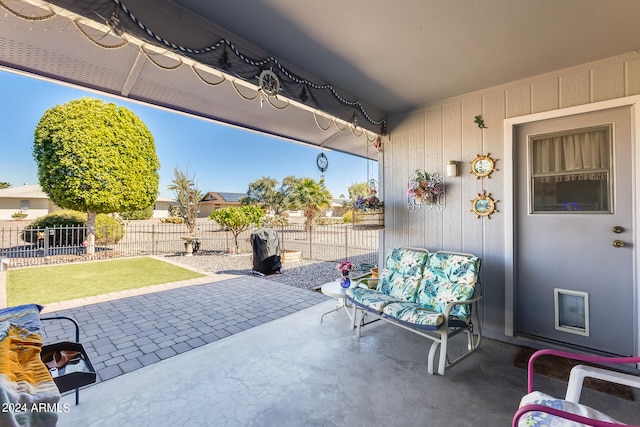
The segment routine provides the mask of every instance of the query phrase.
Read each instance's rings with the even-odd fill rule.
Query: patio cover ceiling
[[[252,2],[231,0],[49,0],[1,0],[6,13],[0,17],[0,67],[63,82],[296,141],[377,159],[372,146],[377,134],[384,134],[387,117],[445,98],[571,66],[640,49],[640,3],[636,0],[466,0],[454,1],[432,0],[257,0]],[[278,80],[280,90],[270,93],[263,85],[274,74]]]

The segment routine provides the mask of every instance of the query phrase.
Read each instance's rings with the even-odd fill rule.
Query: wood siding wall
[[[417,111],[390,119],[390,134],[381,156],[382,193],[385,201],[386,226],[381,247],[385,254],[389,248],[407,246],[424,247],[430,250],[449,250],[472,253],[482,257],[483,310],[484,328],[488,336],[499,339],[505,335],[505,221],[512,221],[499,212],[488,218],[477,218],[471,211],[471,200],[484,190],[498,200],[497,209],[501,211],[506,203],[513,203],[511,195],[504,195],[504,119],[640,94],[640,55],[631,53],[526,79],[433,103]],[[446,206],[443,212],[410,212],[407,208],[406,188],[409,176],[418,168],[431,172],[445,172],[449,160],[460,161],[460,177],[446,177]],[[470,172],[470,163],[478,154],[488,154],[496,160],[496,170],[490,178],[478,179]],[[473,119],[481,114],[488,129],[479,129]]]

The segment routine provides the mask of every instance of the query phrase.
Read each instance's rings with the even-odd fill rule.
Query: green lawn
[[[203,275],[162,261],[150,258],[134,258],[117,260],[21,269],[11,269],[7,271],[7,306],[13,306],[28,303],[44,304],[97,295],[194,278],[203,277]]]

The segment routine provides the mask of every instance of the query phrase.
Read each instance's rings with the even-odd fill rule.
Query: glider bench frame
[[[444,375],[445,369],[453,366],[474,352],[479,346],[482,338],[480,318],[478,314],[478,302],[482,299],[478,279],[481,259],[471,254],[443,251],[432,253],[425,249],[417,248],[398,248],[389,250],[385,262],[385,266],[377,280],[369,278],[364,281],[368,285],[358,285],[347,290],[345,298],[353,304],[352,327],[357,329],[358,338],[361,338],[361,327],[372,322],[364,322],[365,316],[371,316],[408,330],[433,341],[428,354],[428,372],[433,375],[436,352],[440,346],[438,374]],[[467,351],[452,361],[448,360],[448,339],[461,333],[467,334]],[[376,285],[376,289],[370,289],[371,285]]]

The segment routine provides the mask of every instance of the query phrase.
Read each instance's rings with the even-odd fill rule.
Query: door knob
[[[623,232],[624,230],[624,228],[620,226],[614,226],[612,229],[613,233],[614,233],[618,234]]]
[[[625,245],[624,241],[620,240],[614,240],[612,244],[613,244],[613,246],[618,248],[622,247],[626,246]]]

